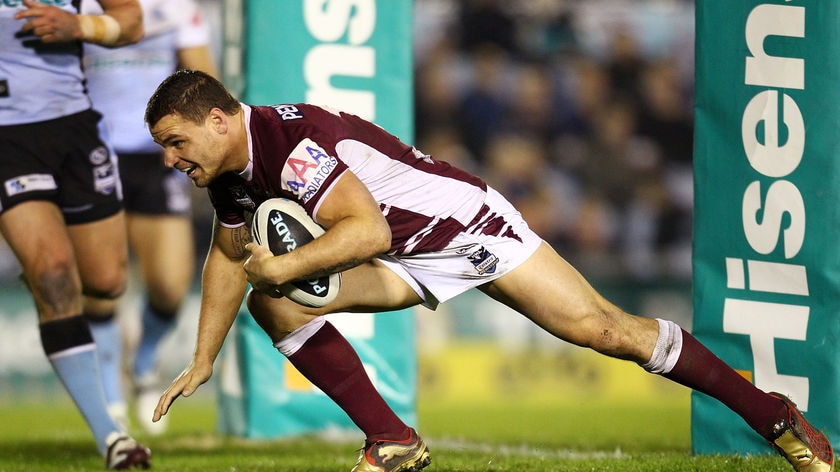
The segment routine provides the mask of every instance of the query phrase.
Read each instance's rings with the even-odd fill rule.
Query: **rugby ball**
[[[253,241],[270,249],[274,255],[286,254],[322,235],[324,231],[306,212],[297,202],[283,198],[272,198],[260,204],[253,216],[251,231]],[[305,280],[299,280],[280,285],[278,289],[282,294],[291,300],[302,305],[316,308],[325,306],[335,299],[340,287],[340,272],[332,275]]]

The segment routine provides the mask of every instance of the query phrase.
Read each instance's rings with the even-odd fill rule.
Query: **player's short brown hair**
[[[167,115],[176,114],[189,121],[196,123],[202,123],[212,108],[218,108],[229,115],[235,115],[241,108],[239,101],[232,96],[222,83],[208,74],[195,70],[184,69],[175,72],[161,82],[149,100],[146,109],[144,119],[150,128]]]

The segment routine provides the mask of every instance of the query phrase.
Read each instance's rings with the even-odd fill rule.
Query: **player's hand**
[[[244,248],[252,254],[245,262],[244,267],[248,281],[254,289],[273,297],[278,298],[283,296],[277,289],[277,284],[270,278],[266,272],[268,268],[267,262],[274,257],[273,253],[266,247],[250,241]]]
[[[21,29],[24,32],[36,35],[45,43],[67,42],[77,40],[82,37],[82,33],[77,16],[54,6],[47,5],[34,0],[22,0],[27,9],[16,13],[14,19],[27,19]]]
[[[180,396],[188,397],[194,393],[198,387],[207,381],[212,376],[212,364],[207,366],[199,365],[193,360],[181,374],[175,379],[167,390],[162,395],[155,409],[152,420],[154,422],[159,421],[168,411],[171,404]]]

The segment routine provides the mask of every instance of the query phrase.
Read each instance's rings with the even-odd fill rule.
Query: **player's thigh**
[[[585,279],[579,272],[560,256],[547,243],[542,243],[539,249],[524,263],[506,275],[481,288],[484,292],[518,311],[551,333],[565,340],[619,357],[637,360],[649,354],[649,347],[655,343],[657,330],[655,321],[630,315],[602,297]]]
[[[127,214],[129,242],[140,267],[146,291],[157,308],[166,310],[175,308],[188,291],[193,278],[195,262],[194,251],[194,242],[191,222],[188,216]]]
[[[0,214],[0,231],[11,249],[18,259],[42,319],[51,319],[65,315],[76,314],[81,310],[80,283],[72,246],[61,214],[57,206],[47,201],[31,200],[19,204]]]
[[[63,218],[57,206],[47,201],[32,200],[17,205],[0,214],[0,231],[18,259],[26,273],[41,265],[50,265],[58,263],[72,264],[73,251]]]
[[[317,316],[333,313],[346,312],[377,312],[390,311],[414,306],[420,303],[421,299],[411,286],[398,275],[378,260],[373,260],[342,273],[341,286],[336,299],[327,306],[320,308],[313,308],[302,306],[286,298],[274,298],[259,292],[250,292],[248,299],[248,307],[257,322],[275,342]]]
[[[125,287],[127,259],[128,255],[125,216],[122,210],[110,216],[92,222],[70,225],[66,227],[74,248],[84,292],[92,296],[106,298],[114,298],[120,295]]]

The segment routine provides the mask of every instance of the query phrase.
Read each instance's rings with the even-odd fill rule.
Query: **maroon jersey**
[[[259,204],[269,198],[280,197],[298,201],[314,219],[322,201],[340,175],[348,170],[354,173],[373,195],[391,228],[392,238],[391,255],[410,254],[438,251],[457,235],[479,220],[478,216],[484,205],[487,187],[481,179],[441,161],[436,160],[403,143],[380,127],[354,115],[305,104],[266,106],[244,106],[250,151],[250,166],[242,173],[225,173],[207,187],[218,218],[225,227],[236,227],[244,224]]]

